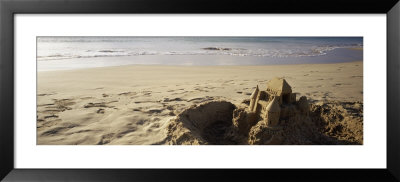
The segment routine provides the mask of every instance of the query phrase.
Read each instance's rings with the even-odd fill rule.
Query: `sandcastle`
[[[280,135],[282,128],[281,126],[291,118],[301,116],[308,116],[309,112],[309,104],[305,96],[300,97],[300,99],[296,102],[296,94],[292,93],[292,89],[285,79],[281,78],[275,78],[267,82],[267,90],[259,90],[258,84],[250,97],[250,102],[248,108],[239,108],[234,111],[233,122],[234,127],[240,134],[248,137],[247,139],[249,144],[279,144],[282,139]]]
[[[265,125],[270,127],[274,127],[279,126],[281,119],[285,119],[293,115],[298,111],[302,113],[307,115],[309,108],[307,99],[304,95],[296,103],[296,94],[292,92],[291,86],[287,83],[285,79],[281,78],[274,78],[267,83],[267,89],[264,91],[260,91],[258,85],[253,92],[250,98],[250,103],[247,112],[253,113],[261,118]],[[255,117],[248,118],[252,120],[258,119]],[[253,123],[256,121],[246,121],[249,123]]]
[[[285,138],[283,132],[285,123],[289,124],[297,120],[304,120],[309,118],[310,107],[306,97],[302,96],[296,102],[296,94],[292,93],[292,89],[285,79],[281,78],[275,78],[267,82],[267,90],[260,90],[258,84],[250,97],[250,100],[243,102],[247,105],[235,105],[229,102],[223,101],[214,101],[195,106],[190,107],[180,114],[177,117],[169,126],[168,141],[172,144],[281,144]]]

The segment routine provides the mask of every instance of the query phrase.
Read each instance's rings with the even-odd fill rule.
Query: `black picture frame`
[[[310,0],[299,1],[287,0],[219,0],[194,0],[190,1],[180,0],[95,0],[0,0],[0,97],[0,179],[7,181],[225,181],[229,178],[242,181],[251,181],[259,179],[277,181],[396,181],[400,181],[400,137],[399,108],[400,99],[397,95],[399,91],[400,66],[399,61],[400,43],[399,31],[400,3],[396,0],[381,1],[339,0],[332,1]],[[14,55],[14,14],[31,14],[33,13],[61,13],[76,14],[99,13],[193,13],[286,13],[315,13],[317,17],[319,13],[379,13],[387,15],[387,160],[387,169],[381,169],[15,169],[14,164]],[[383,123],[385,118],[381,118]]]

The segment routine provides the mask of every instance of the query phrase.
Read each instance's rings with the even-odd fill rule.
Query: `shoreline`
[[[38,72],[48,71],[69,70],[85,69],[90,68],[119,66],[136,65],[156,65],[161,66],[165,65],[172,66],[217,66],[221,65],[228,66],[250,66],[255,65],[259,66],[266,65],[318,64],[343,63],[363,60],[363,52],[362,50],[347,48],[338,48],[325,55],[317,56],[292,57],[276,58],[252,56],[242,56],[220,55],[152,55],[132,56],[110,57],[84,58],[46,61],[37,61],[36,65]]]
[[[63,70],[53,70],[41,71],[37,71],[38,75],[40,73],[60,72],[81,71],[90,70],[114,68],[118,68],[137,67],[170,67],[168,68],[177,67],[184,68],[197,67],[204,68],[221,67],[219,68],[226,67],[254,67],[273,66],[278,67],[283,66],[287,66],[308,65],[310,66],[315,65],[330,65],[343,64],[350,63],[348,64],[355,63],[359,63],[363,64],[363,60],[355,60],[353,61],[344,62],[340,62],[330,63],[332,62],[324,63],[308,63],[288,64],[281,64],[261,65],[201,65],[197,66],[187,65],[170,65],[154,64],[150,65],[140,64],[117,65],[113,66],[95,67],[87,68],[69,69]]]
[[[85,68],[67,69],[53,70],[37,71],[37,74],[41,73],[58,72],[80,71],[89,70],[113,68],[132,67],[180,67],[184,68],[197,67],[204,67],[202,68],[211,67],[252,67],[273,66],[277,66],[275,67],[284,66],[289,66],[294,65],[292,66],[301,65],[333,65],[337,64],[356,63],[362,63],[363,65],[363,60],[353,60],[355,61],[339,62],[333,62],[335,63],[330,62],[326,63],[308,63],[288,64],[281,64],[261,65],[201,65],[197,66],[187,65],[172,65],[154,64],[150,65],[142,64],[137,64],[117,65],[113,66],[93,67]]]

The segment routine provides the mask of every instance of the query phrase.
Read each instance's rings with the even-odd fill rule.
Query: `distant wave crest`
[[[293,57],[316,56],[324,55],[328,52],[338,48],[362,47],[362,45],[351,45],[349,46],[334,46],[314,47],[307,49],[297,49],[293,48],[289,49],[249,49],[241,48],[219,47],[207,47],[201,48],[197,50],[173,51],[142,50],[124,50],[112,49],[90,50],[72,52],[68,52],[45,55],[37,56],[37,61],[44,61],[66,59],[86,58],[105,57],[137,56],[146,55],[219,55],[242,56],[247,56],[270,57],[278,58]]]

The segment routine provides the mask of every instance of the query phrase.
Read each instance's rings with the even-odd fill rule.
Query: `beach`
[[[312,64],[256,65],[209,65],[195,66],[173,65],[129,65],[65,70],[41,71],[37,73],[37,145],[88,145],[103,144],[118,145],[167,144],[168,128],[170,122],[186,109],[192,106],[213,101],[227,101],[238,106],[242,104],[244,100],[248,99],[258,84],[259,90],[265,90],[267,81],[277,77],[284,78],[290,85],[297,98],[306,96],[311,105],[332,102],[363,103],[363,61],[339,63]],[[356,141],[362,141],[362,133],[357,133]],[[357,123],[354,127],[362,131],[362,123]]]

